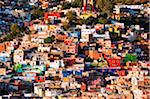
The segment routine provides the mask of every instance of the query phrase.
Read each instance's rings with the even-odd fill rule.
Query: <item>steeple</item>
[[[90,9],[87,7],[91,7],[93,12],[94,10],[94,0],[83,0],[83,9],[86,13],[87,9]]]

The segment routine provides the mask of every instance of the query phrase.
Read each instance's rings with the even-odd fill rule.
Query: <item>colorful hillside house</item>
[[[110,58],[106,60],[108,61],[110,67],[121,67],[121,59],[114,58]]]
[[[108,62],[103,58],[99,58],[98,63],[98,67],[108,67]]]
[[[91,65],[95,67],[96,66],[98,65],[98,61],[96,60],[95,59]]]
[[[23,65],[19,64],[14,66],[14,70],[18,73],[22,73],[23,72],[22,67],[22,66]]]

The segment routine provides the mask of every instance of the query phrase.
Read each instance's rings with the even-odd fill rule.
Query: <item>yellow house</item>
[[[92,16],[93,16],[95,15],[88,13],[90,14],[83,14],[79,16],[79,18],[84,19],[86,19]]]
[[[6,68],[0,68],[0,75],[6,75]]]
[[[113,32],[113,28],[114,30],[114,32],[118,34],[119,37],[120,35],[120,31],[118,30],[119,28],[120,27],[115,25],[114,27],[110,27],[109,30],[109,32]]]
[[[113,32],[113,28],[111,26],[109,29],[109,32]]]
[[[57,29],[57,26],[55,25],[49,25],[48,29],[51,31],[53,31]]]
[[[121,32],[118,30],[119,26],[115,26],[114,28],[114,32],[119,34]]]

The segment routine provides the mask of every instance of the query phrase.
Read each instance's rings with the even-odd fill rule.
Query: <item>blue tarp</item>
[[[111,20],[112,25],[113,24],[118,23],[118,21]]]
[[[75,75],[80,76],[82,76],[82,70],[78,71],[75,71]]]
[[[63,71],[62,74],[63,72],[63,77],[67,77],[71,75],[72,73],[73,75],[73,71],[72,70],[70,71]]]
[[[71,70],[69,71],[63,71],[62,74],[63,72],[63,77],[67,77],[73,74],[77,75],[78,76],[82,76],[82,72],[84,71],[80,70],[76,71]]]
[[[134,10],[130,9],[129,8],[129,13],[133,15],[135,15],[136,14]]]
[[[114,74],[116,71],[117,70],[119,69],[111,69],[107,68],[109,69],[101,69],[97,70],[98,72],[103,73],[107,73]]]

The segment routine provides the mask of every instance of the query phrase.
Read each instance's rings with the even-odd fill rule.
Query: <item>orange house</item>
[[[7,50],[6,49],[6,48],[5,44],[0,44],[0,52],[3,51]]]
[[[102,53],[98,53],[98,51],[94,50],[95,51],[91,50],[90,51],[86,51],[85,54],[92,58],[97,60],[98,59],[102,57]]]
[[[11,43],[9,42],[5,42],[6,49],[11,46]]]
[[[59,40],[63,40],[67,39],[67,36],[65,35],[60,35],[60,34],[55,37]]]

